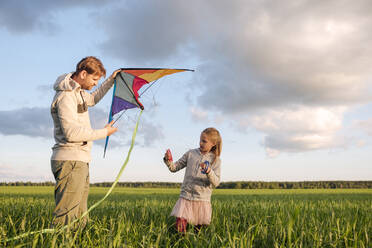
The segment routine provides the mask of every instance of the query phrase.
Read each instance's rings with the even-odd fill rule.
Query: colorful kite
[[[135,108],[139,108],[144,109],[144,107],[139,100],[140,96],[138,92],[143,85],[151,83],[164,76],[169,75],[175,73],[186,71],[194,71],[187,69],[176,69],[154,68],[124,68],[116,75],[115,79],[113,95],[112,103],[109,118],[110,123],[114,115],[124,110]],[[104,151],[104,157],[105,157],[109,136],[107,136]],[[153,85],[151,84],[142,94],[150,87]]]

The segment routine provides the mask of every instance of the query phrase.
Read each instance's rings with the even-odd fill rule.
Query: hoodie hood
[[[53,87],[55,91],[72,91],[81,86],[72,79],[71,78],[72,73],[67,73],[69,74],[64,74],[58,77]]]

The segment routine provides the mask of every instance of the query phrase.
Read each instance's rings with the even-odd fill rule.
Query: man
[[[98,89],[91,93],[84,90],[90,90],[97,85],[100,78],[105,76],[106,72],[104,67],[100,60],[94,57],[85,57],[77,64],[75,72],[59,76],[54,85],[56,93],[51,106],[51,113],[54,124],[54,137],[56,144],[52,147],[51,167],[56,181],[55,190],[55,200],[56,206],[53,214],[54,218],[53,225],[64,225],[81,216],[87,209],[87,203],[89,188],[89,163],[91,159],[90,153],[93,140],[103,139],[117,131],[117,128],[112,127],[113,122],[109,123],[102,129],[92,129],[90,123],[88,107],[93,106],[98,103],[112,86],[114,82],[114,78],[120,70],[115,71]],[[81,226],[85,226],[88,218],[86,215],[81,222]]]

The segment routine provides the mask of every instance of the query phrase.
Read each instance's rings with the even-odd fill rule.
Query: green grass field
[[[372,189],[313,190],[214,190],[212,202],[213,214],[211,225],[195,235],[191,226],[186,236],[177,234],[174,229],[174,218],[169,216],[173,206],[178,198],[179,189],[116,188],[108,199],[90,213],[90,221],[86,228],[72,233],[68,232],[31,235],[20,240],[5,242],[5,240],[26,232],[49,228],[54,206],[53,187],[10,187],[2,186],[0,190],[0,247],[7,247],[359,247],[372,247]],[[108,188],[90,188],[89,206],[102,198]]]

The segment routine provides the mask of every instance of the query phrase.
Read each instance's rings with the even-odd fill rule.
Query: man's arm
[[[88,106],[93,106],[99,102],[114,84],[114,79],[116,76],[120,71],[120,69],[114,71],[109,78],[108,78],[93,92],[89,94],[90,93],[85,92],[85,96],[87,103]]]

